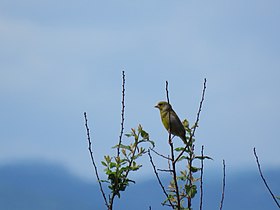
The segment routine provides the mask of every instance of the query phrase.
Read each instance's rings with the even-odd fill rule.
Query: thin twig
[[[195,134],[196,129],[198,126],[201,110],[202,112],[202,107],[204,99],[206,88],[206,83],[207,81],[205,77],[204,81],[202,94],[201,99],[198,110],[196,119],[194,127],[190,135],[189,142],[177,157],[175,160],[176,163],[181,157],[188,147],[189,147],[189,154],[188,165],[189,169],[188,182],[189,187],[192,187],[193,185],[193,181],[192,172],[191,167],[192,169],[192,162],[194,159],[194,149],[193,138]],[[192,199],[189,195],[188,197],[188,208],[191,209],[192,203]],[[201,204],[201,209],[202,207],[202,203]],[[200,201],[202,202],[202,200]]]
[[[155,165],[153,161],[152,157],[150,153],[150,149],[148,149],[148,153],[150,160],[151,163],[155,174],[159,184],[161,187],[163,191],[163,192],[165,195],[170,205],[174,210],[174,205],[172,203],[169,199],[168,194],[165,189],[162,182],[161,181],[161,180],[158,173]]]
[[[125,73],[126,72],[122,71],[122,102],[121,117],[121,121],[120,125],[121,125],[120,131],[119,140],[117,147],[117,157],[121,156],[120,155],[120,147],[122,143],[122,139],[124,128],[124,123],[125,105]],[[113,205],[115,196],[117,195],[116,192],[113,192],[111,198],[110,196],[109,208],[110,210],[113,209]],[[129,172],[128,170],[125,176],[126,177],[128,176],[128,172]],[[116,173],[118,173],[118,167],[116,170]],[[131,165],[131,163],[129,163],[129,168]],[[114,184],[118,185],[118,183],[116,183]],[[118,180],[115,181],[118,182]],[[133,153],[134,155],[134,152]]]
[[[125,73],[126,72],[122,71],[122,101],[121,118],[121,127],[120,132],[119,141],[117,149],[117,157],[121,156],[120,155],[120,147],[122,140],[123,133],[124,129],[124,121],[125,105]]]
[[[166,81],[166,94],[168,105],[169,103],[169,96],[168,85],[168,81]]]
[[[201,152],[201,168],[200,173],[201,171],[200,176],[200,210],[202,210],[203,202],[203,178],[204,162],[204,145],[202,145]]]
[[[99,184],[100,190],[102,194],[105,204],[107,207],[108,209],[109,207],[109,205],[103,189],[100,178],[99,177],[98,171],[94,158],[92,150],[92,145],[90,135],[90,130],[88,126],[88,124],[87,115],[85,111],[84,113],[85,124],[87,135],[88,144],[88,148],[90,155],[91,159],[94,169],[97,180]]]
[[[273,199],[278,207],[279,209],[280,207],[280,205],[277,200],[275,196],[268,185],[265,178],[264,178],[263,174],[261,170],[261,165],[260,165],[258,157],[256,151],[255,147],[253,148],[254,154],[254,155],[256,159],[257,164],[260,175],[265,185]]]
[[[193,130],[191,137],[192,138],[194,137],[196,129],[198,126],[198,125],[200,118],[200,114],[202,110],[202,106],[204,101],[206,88],[206,85],[207,81],[205,77],[204,80],[202,95],[201,100],[199,106],[198,113],[197,111],[197,116],[194,129]]]
[[[226,182],[225,184],[226,180],[226,171],[225,164],[225,160],[223,160],[223,179],[222,188],[222,192],[220,206],[220,210],[222,210],[224,199],[225,192],[225,188]]]
[[[196,129],[198,126],[198,125],[200,118],[200,114],[202,110],[202,106],[205,98],[206,86],[207,81],[205,77],[204,81],[202,95],[198,110],[196,119],[194,127],[189,139],[190,144],[191,142],[192,141],[195,134]],[[175,162],[177,162],[189,146],[189,145],[188,143],[185,147],[177,157],[175,160]]]
[[[158,171],[163,172],[170,172],[168,173],[173,172],[172,170],[168,169],[157,169]]]
[[[171,160],[170,158],[159,153],[155,150],[152,148],[149,149],[159,156],[163,157],[164,159]]]

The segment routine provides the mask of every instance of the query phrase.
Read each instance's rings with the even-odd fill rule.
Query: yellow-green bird
[[[181,138],[185,144],[187,144],[186,133],[185,129],[181,121],[175,112],[170,104],[164,101],[160,101],[162,102],[158,102],[158,103],[155,107],[159,109],[162,122],[164,126],[169,133],[169,130],[171,134],[177,136]],[[170,122],[169,119],[169,115],[170,117]],[[171,126],[171,130],[170,128]]]

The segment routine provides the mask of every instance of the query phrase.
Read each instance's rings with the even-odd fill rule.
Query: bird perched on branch
[[[162,122],[167,131],[171,133],[173,135],[177,136],[181,138],[185,144],[187,144],[186,133],[185,129],[182,123],[170,104],[164,101],[160,101],[162,102],[158,102],[158,104],[154,107],[159,109]],[[170,116],[170,121],[169,119]]]

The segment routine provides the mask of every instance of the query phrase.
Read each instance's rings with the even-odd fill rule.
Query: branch
[[[102,187],[101,180],[100,180],[96,164],[93,156],[92,148],[91,144],[92,146],[90,135],[90,131],[88,125],[87,115],[85,111],[84,113],[85,124],[87,135],[88,144],[88,148],[90,155],[91,159],[94,169],[97,180],[99,184],[100,190],[102,194],[105,204],[107,207],[108,209],[109,207],[108,202]]]
[[[161,181],[155,165],[153,161],[152,157],[150,153],[150,149],[148,149],[148,153],[150,160],[151,163],[155,174],[159,184],[160,185],[162,189],[164,194],[165,194],[166,197],[169,202],[170,206],[172,206],[173,210],[174,209],[174,205],[172,203],[169,199],[168,194],[165,189]]]
[[[122,103],[121,118],[121,128],[120,132],[119,141],[117,149],[117,157],[121,156],[120,155],[120,147],[122,139],[124,128],[124,120],[125,104],[125,73],[126,72],[122,71]]]
[[[203,200],[203,177],[204,161],[204,145],[202,145],[201,154],[201,158],[202,156],[201,161],[201,167],[200,182],[200,210],[202,210]]]
[[[275,196],[269,187],[266,181],[266,180],[263,175],[261,170],[261,166],[259,162],[255,147],[253,149],[254,155],[256,159],[257,164],[260,175],[265,185],[273,199],[278,207],[280,208],[280,205],[277,200]]]
[[[168,85],[168,81],[166,81],[166,95],[168,104],[170,104],[169,101],[169,96]]]
[[[158,171],[165,172],[170,172],[168,173],[173,172],[172,170],[168,169],[157,169]]]
[[[202,107],[204,100],[206,88],[206,83],[207,81],[205,77],[204,80],[202,95],[201,100],[199,106],[198,113],[197,111],[197,116],[194,129],[193,130],[192,134],[190,138],[194,138],[193,137],[195,134],[196,129],[198,126],[198,125],[200,118],[200,114],[202,110]]]
[[[194,182],[192,168],[192,163],[194,159],[194,144],[192,144],[188,153],[189,153],[189,158],[187,159],[189,171],[187,178],[187,184],[190,188],[192,187]],[[188,209],[191,209],[192,203],[192,197],[188,195],[187,197],[188,203]]]
[[[170,158],[159,153],[155,150],[152,148],[149,149],[159,156],[165,159],[170,160],[172,160]]]
[[[176,161],[174,161],[175,159],[173,144],[171,136],[171,124],[170,111],[168,112],[169,116],[169,142],[171,153],[171,162],[172,166],[173,180],[174,180],[177,202],[177,208],[180,209],[181,209],[181,204],[179,188],[177,180],[176,167]],[[166,93],[168,105],[169,103],[170,105],[169,100],[168,83],[168,81],[166,81]]]
[[[195,134],[196,129],[198,126],[198,125],[200,118],[200,114],[202,110],[202,106],[205,98],[206,86],[207,81],[205,77],[204,81],[202,94],[201,99],[199,106],[195,123],[194,128],[190,136],[189,140],[190,144]],[[181,152],[175,160],[175,162],[177,162],[189,146],[189,144],[187,144],[184,149],[184,150],[181,151]]]
[[[222,195],[220,205],[220,210],[222,210],[224,200],[225,188],[226,174],[225,164],[225,160],[223,160],[223,180],[222,191]]]

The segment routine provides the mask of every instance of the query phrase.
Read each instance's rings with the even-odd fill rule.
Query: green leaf
[[[149,139],[149,135],[146,131],[142,130],[140,132],[141,136],[143,139],[148,140]]]
[[[185,156],[181,156],[178,160],[178,162],[186,159],[189,159],[189,157]]]
[[[183,180],[181,181],[186,181],[188,177],[187,178],[187,173],[184,169],[184,171],[180,171],[181,175],[177,177],[179,178],[177,179]]]
[[[106,163],[103,161],[101,161],[101,162],[103,166],[107,167],[107,163]]]
[[[121,151],[124,156],[127,156],[126,151],[127,150],[123,149]]]
[[[185,128],[189,129],[189,123],[187,119],[184,119],[182,123]]]
[[[108,164],[109,163],[110,163],[112,158],[108,155],[104,156],[104,158]]]
[[[132,133],[128,133],[124,135],[127,137],[130,137],[134,135]]]
[[[114,182],[115,180],[115,172],[110,172],[108,175],[108,179],[112,181],[110,182]]]
[[[133,165],[131,168],[131,170],[136,171],[143,166],[141,165]]]
[[[195,156],[195,159],[199,159],[202,160],[207,159],[214,160],[210,157],[208,156]]]
[[[196,172],[200,170],[201,169],[193,166],[191,166],[190,170],[195,173]]]
[[[174,151],[178,151],[177,152],[185,150],[185,147],[179,147],[174,149],[176,150]]]
[[[116,167],[117,164],[113,162],[112,161],[109,165],[109,168],[113,168]]]
[[[119,199],[120,197],[120,193],[118,192],[116,192],[116,194],[118,197]]]
[[[140,123],[138,126],[138,130],[140,133],[142,129],[143,130],[142,126],[141,125]]]
[[[108,180],[100,180],[100,182],[103,182],[110,183]]]
[[[136,182],[133,180],[127,179],[127,182],[130,182],[135,184]]]
[[[104,170],[107,175],[111,173],[112,171],[109,169],[108,168],[104,169]]]
[[[280,196],[275,196],[276,198],[280,200]]]
[[[116,148],[126,149],[129,150],[130,148],[131,147],[126,145],[120,144],[121,145],[118,144],[112,147],[113,149]]]
[[[191,185],[193,186],[186,185],[185,187],[187,195],[189,196],[187,197],[194,198],[195,194],[196,196],[197,190],[197,186],[195,185]]]

